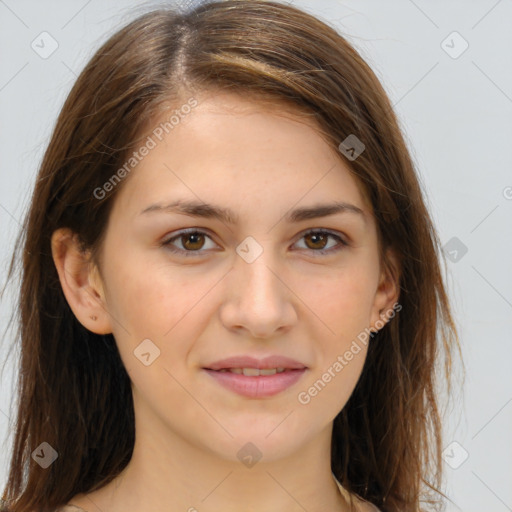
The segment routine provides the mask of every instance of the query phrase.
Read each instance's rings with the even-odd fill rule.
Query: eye
[[[201,251],[206,245],[206,249],[212,249],[217,245],[212,241],[210,236],[206,233],[195,229],[190,229],[181,232],[174,236],[164,241],[161,245],[167,247],[172,252],[181,254],[185,256],[192,256],[206,251]],[[206,243],[209,239],[213,246],[208,247]],[[174,246],[175,240],[177,244],[181,245],[181,248]]]
[[[323,230],[310,230],[302,235],[301,240],[304,239],[306,247],[303,248],[312,250],[313,252],[323,254],[336,252],[349,245],[339,235]],[[329,239],[336,240],[338,244],[334,243],[329,246]]]
[[[200,249],[215,249],[216,245],[207,233],[194,228],[190,229],[184,230],[162,242],[161,245],[167,247],[171,252],[186,256],[198,256],[202,253],[207,252]],[[299,249],[305,249],[319,254],[334,253],[349,245],[340,235],[324,230],[311,230],[303,234],[300,240],[304,239],[306,246]],[[208,240],[212,245],[208,246]]]

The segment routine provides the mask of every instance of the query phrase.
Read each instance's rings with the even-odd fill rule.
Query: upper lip
[[[207,369],[216,370],[235,368],[244,368],[267,369],[277,368],[292,369],[306,369],[305,365],[291,358],[279,355],[271,355],[264,358],[258,358],[250,356],[245,356],[236,356],[216,361],[203,368]]]

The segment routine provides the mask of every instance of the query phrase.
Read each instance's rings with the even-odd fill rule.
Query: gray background
[[[512,360],[512,170],[512,58],[512,2],[508,0],[464,1],[389,0],[317,1],[296,1],[292,2],[336,26],[362,54],[380,78],[391,97],[422,180],[430,207],[447,254],[447,281],[460,333],[467,373],[466,383],[455,388],[456,394],[445,413],[447,493],[453,501],[446,510],[512,512],[512,382],[510,368]],[[0,159],[0,221],[2,240],[0,251],[0,287],[5,281],[7,262],[44,151],[61,106],[76,77],[94,51],[115,30],[156,2],[80,0],[27,1],[0,0]],[[0,486],[5,482],[11,440],[8,421],[15,361],[11,356],[0,384]],[[0,328],[3,334],[13,303],[9,294],[1,305]],[[0,348],[2,363],[6,356],[7,337]],[[52,49],[52,44],[59,46],[51,55],[39,55]]]

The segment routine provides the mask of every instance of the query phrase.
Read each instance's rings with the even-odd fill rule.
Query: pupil
[[[319,248],[323,248],[325,245],[326,244],[321,242],[325,242],[325,238],[324,235],[318,234],[312,234],[307,236],[311,239],[312,239],[313,243],[313,244],[322,243],[322,246]],[[314,247],[317,248],[319,247]]]
[[[202,236],[202,235],[197,233],[193,233],[184,236],[186,240],[187,241],[183,244],[185,248],[193,249],[197,249],[202,247],[201,241],[200,240]],[[194,244],[198,244],[199,242],[199,247],[195,247]],[[191,239],[191,243],[187,242]]]

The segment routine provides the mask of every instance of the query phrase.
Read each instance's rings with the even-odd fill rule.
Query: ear
[[[388,249],[384,255],[382,268],[378,287],[376,291],[371,313],[370,331],[374,332],[379,331],[402,307],[398,303],[400,288],[400,266],[395,251]]]
[[[98,269],[90,260],[90,253],[81,249],[77,236],[69,228],[61,228],[53,232],[51,239],[51,247],[53,259],[56,267],[63,292],[70,307],[79,322],[90,331],[97,334],[107,334],[112,333],[110,317],[107,311],[103,286]]]

